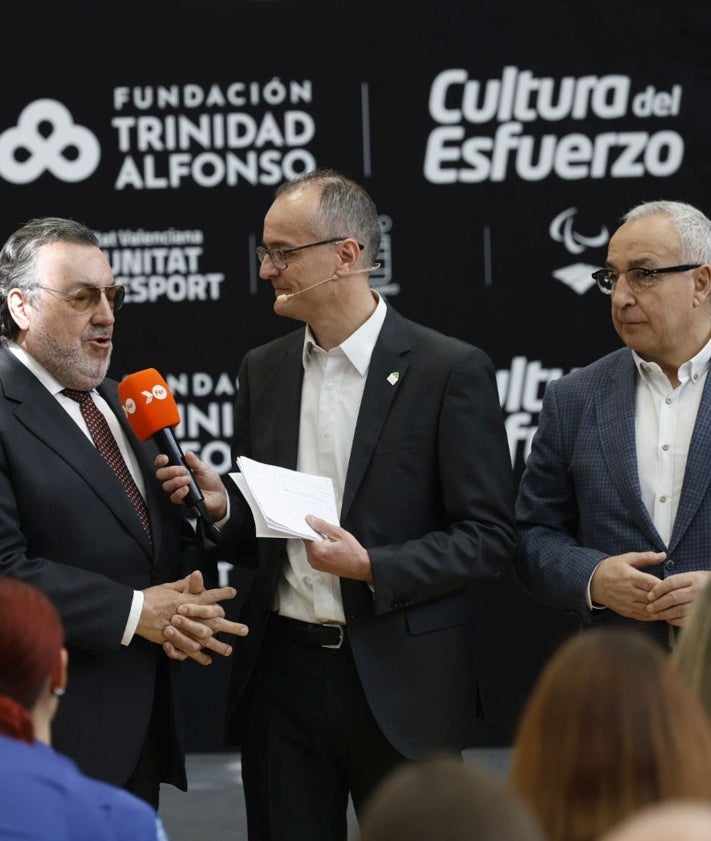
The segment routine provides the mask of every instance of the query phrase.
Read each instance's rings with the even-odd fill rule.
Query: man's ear
[[[361,250],[357,241],[352,238],[347,238],[338,244],[338,253],[340,261],[337,271],[338,276],[345,276],[354,270],[360,258]]]
[[[7,306],[10,314],[21,331],[27,330],[29,326],[29,319],[27,311],[30,306],[26,298],[26,294],[16,288],[12,288],[7,295]]]
[[[58,696],[63,695],[66,689],[68,678],[68,653],[65,647],[62,647],[54,667],[51,674],[51,687],[53,692]]]

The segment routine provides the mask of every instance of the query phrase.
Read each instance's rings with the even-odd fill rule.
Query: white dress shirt
[[[665,544],[669,543],[678,506],[690,443],[706,379],[711,351],[711,340],[697,354],[678,369],[679,386],[673,388],[667,377],[656,363],[646,362],[633,352],[639,375],[637,384],[635,422],[637,459],[642,498],[653,522]]]
[[[330,477],[333,481],[338,513],[340,514],[351,447],[371,357],[386,315],[386,305],[377,293],[372,293],[379,299],[376,308],[368,320],[341,344],[329,351],[319,348],[308,325],[306,329],[303,351],[304,378],[302,387],[297,469],[303,472]],[[316,623],[332,622],[345,624],[339,576],[314,570],[308,563],[303,542],[299,539],[288,539],[287,544],[289,563],[285,567],[277,589],[275,608],[280,614],[304,621]]]

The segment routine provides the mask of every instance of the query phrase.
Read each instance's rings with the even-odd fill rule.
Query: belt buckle
[[[344,630],[343,626],[337,623],[323,623],[323,627],[328,627],[337,628],[339,632],[339,638],[336,644],[329,645],[325,644],[320,647],[330,649],[339,649],[342,647],[344,640]]]

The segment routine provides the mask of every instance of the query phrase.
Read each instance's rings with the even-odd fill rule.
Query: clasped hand
[[[657,566],[665,562],[667,556],[665,552],[642,551],[607,557],[599,563],[593,574],[591,582],[591,597],[594,603],[608,607],[623,616],[642,621],[665,621],[674,626],[680,627],[684,625],[695,599],[711,576],[707,569],[669,575],[662,579],[643,570],[648,567]]]
[[[211,665],[212,658],[206,649],[223,656],[229,656],[232,652],[232,646],[216,638],[217,632],[243,636],[249,632],[246,625],[225,618],[225,612],[220,602],[234,598],[237,592],[235,588],[230,586],[205,590],[201,571],[195,570],[183,579],[144,589],[144,604],[136,633],[152,642],[160,644],[169,658],[179,660],[190,658],[203,665]]]

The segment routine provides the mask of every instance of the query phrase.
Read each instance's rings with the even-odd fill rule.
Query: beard
[[[110,338],[110,333],[89,327],[81,337],[72,340],[64,339],[38,325],[31,339],[26,342],[26,350],[51,374],[65,387],[80,390],[89,390],[99,385],[105,377],[110,363],[112,348],[110,343],[104,348],[97,348],[88,341],[100,337]]]

